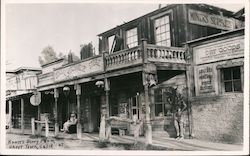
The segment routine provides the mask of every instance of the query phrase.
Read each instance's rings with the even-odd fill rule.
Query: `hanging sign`
[[[36,91],[35,90],[34,95],[33,94],[30,98],[30,103],[34,106],[38,106],[41,102],[41,93]]]

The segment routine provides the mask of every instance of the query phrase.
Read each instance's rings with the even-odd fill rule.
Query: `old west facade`
[[[11,131],[12,128],[16,129],[20,129],[23,133],[26,126],[27,129],[31,125],[30,121],[31,117],[37,116],[37,108],[34,106],[30,104],[30,98],[33,94],[33,93],[37,88],[37,74],[41,72],[41,69],[37,68],[23,67],[21,67],[17,69],[12,71],[7,71],[6,74],[6,115],[7,113],[6,120],[8,129]]]
[[[233,31],[243,26],[243,22],[239,19],[234,18],[233,12],[207,5],[197,4],[172,4],[107,31],[99,34],[99,49],[100,55],[76,62],[65,64],[62,59],[42,66],[42,73],[38,75],[38,90],[41,94],[42,100],[37,109],[40,114],[49,114],[50,120],[54,122],[55,135],[67,119],[71,111],[77,112],[78,123],[77,128],[78,138],[82,132],[101,132],[101,115],[107,119],[111,116],[132,119],[136,118],[144,121],[143,127],[140,133],[146,135],[148,143],[152,142],[152,135],[160,133],[167,137],[174,137],[175,134],[172,121],[173,109],[169,102],[168,93],[171,88],[175,88],[185,99],[188,106],[184,113],[185,119],[185,136],[195,136],[207,139],[201,136],[208,132],[209,125],[205,125],[202,115],[214,111],[204,108],[217,106],[219,110],[226,109],[220,104],[227,95],[223,93],[233,92],[236,101],[238,100],[239,111],[244,102],[240,101],[242,97],[243,85],[243,70],[242,65],[224,65],[228,62],[242,62],[244,55],[242,55],[243,40],[238,37],[230,39],[234,34],[243,36],[245,30]],[[212,47],[215,41],[220,47],[226,37],[225,45],[236,44],[235,47],[231,46],[231,51],[225,48],[223,56],[212,56],[216,53],[212,50],[203,52],[202,47]],[[111,129],[125,129],[127,134],[133,134],[133,125],[127,122],[119,122],[111,121]],[[224,34],[213,37],[205,37],[224,32]],[[213,117],[207,116],[206,121],[213,121]],[[212,100],[220,95],[221,101]],[[235,49],[240,50],[239,55],[234,54]],[[233,54],[224,57],[228,51]],[[236,43],[239,38],[239,45]],[[244,120],[239,116],[240,121]],[[211,53],[208,57],[206,53]],[[206,100],[206,96],[211,97]],[[217,130],[221,127],[217,125]],[[214,58],[210,60],[209,56]]]

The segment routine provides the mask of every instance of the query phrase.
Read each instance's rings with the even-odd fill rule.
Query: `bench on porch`
[[[130,123],[133,121],[130,119],[124,118],[113,116],[109,117],[108,119],[106,119],[108,122],[111,128],[112,130],[112,128],[114,129],[118,129],[119,133],[120,136],[125,135],[127,130],[128,130],[129,124]]]

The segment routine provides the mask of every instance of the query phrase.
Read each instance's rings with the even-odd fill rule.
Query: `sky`
[[[5,50],[6,54],[6,70],[12,70],[21,67],[40,67],[38,60],[42,50],[48,45],[52,46],[57,53],[61,52],[67,54],[70,50],[78,56],[80,55],[80,45],[92,42],[95,47],[95,50],[98,51],[98,39],[97,35],[105,31],[148,13],[157,9],[159,4],[140,4],[136,3],[132,4],[110,4],[106,3],[104,4],[98,3],[94,4],[80,3],[66,3],[56,4],[52,3],[36,4],[30,4],[25,3],[21,4],[5,4],[5,20],[6,31],[4,40],[6,41],[6,46]],[[243,7],[243,4],[214,4],[217,6],[233,11],[237,11]]]

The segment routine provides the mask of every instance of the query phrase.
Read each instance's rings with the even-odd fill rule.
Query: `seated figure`
[[[71,113],[70,116],[69,120],[66,121],[63,126],[63,129],[60,130],[66,132],[71,133],[75,133],[76,131],[76,126],[77,122],[76,113]]]

